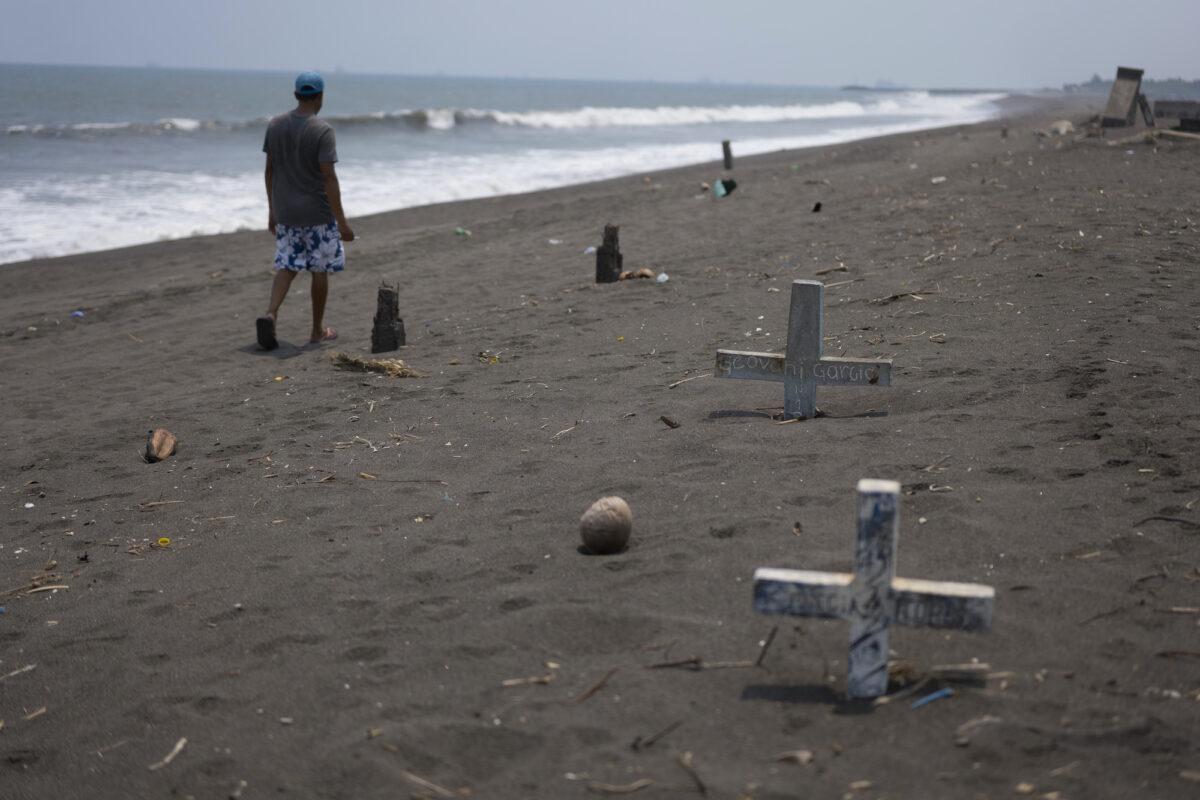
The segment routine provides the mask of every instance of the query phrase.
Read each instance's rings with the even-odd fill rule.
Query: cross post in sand
[[[857,534],[854,574],[766,568],[757,569],[754,575],[754,609],[760,613],[844,619],[851,621],[847,692],[851,698],[871,698],[885,694],[888,683],[889,626],[894,623],[908,626],[983,632],[990,629],[995,589],[986,585],[895,578],[895,562],[898,532],[899,483],[892,481],[864,479],[857,484]]]
[[[823,283],[811,280],[795,280],[792,285],[786,353],[778,354],[718,349],[716,361],[716,376],[723,378],[784,382],[784,419],[813,418],[816,414],[816,386],[890,386],[892,360],[822,357],[823,339]]]

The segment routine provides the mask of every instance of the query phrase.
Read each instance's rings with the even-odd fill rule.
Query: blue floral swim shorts
[[[344,248],[336,222],[310,227],[296,227],[276,224],[276,241],[277,247],[274,265],[277,270],[320,272],[341,272],[345,266]]]

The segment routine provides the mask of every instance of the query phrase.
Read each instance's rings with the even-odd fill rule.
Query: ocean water
[[[721,139],[733,139],[735,156],[845,141],[888,133],[978,121],[996,115],[1000,94],[696,84],[628,83],[328,74],[323,116],[337,129],[343,202],[349,216],[446,201],[527,191],[718,159]],[[0,263],[105,249],[150,241],[265,227],[267,217],[261,147],[266,119],[293,106],[290,73],[8,65],[0,64]]]

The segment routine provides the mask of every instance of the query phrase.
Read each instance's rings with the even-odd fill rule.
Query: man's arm
[[[319,165],[324,181],[324,189],[334,215],[342,239],[348,242],[354,240],[354,233],[347,221],[342,206],[340,194],[340,187],[333,162],[323,162]]]
[[[269,151],[266,156],[265,175],[265,182],[269,211],[268,231],[274,235],[276,225],[273,207],[272,193],[273,179],[273,163]]]

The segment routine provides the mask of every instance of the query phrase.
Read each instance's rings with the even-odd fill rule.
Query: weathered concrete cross
[[[848,696],[855,698],[875,697],[886,693],[889,624],[983,632],[990,628],[995,589],[984,585],[895,578],[895,556],[898,534],[898,506],[900,485],[893,481],[863,479],[857,485],[857,513],[858,524],[854,574],[763,568],[756,570],[754,577],[754,609],[760,613],[847,619],[851,622],[848,674]]]
[[[718,349],[716,361],[716,376],[724,378],[776,381],[784,383],[784,419],[809,418],[816,416],[816,386],[886,386],[891,384],[891,360],[822,357],[823,335],[823,283],[810,280],[795,280],[792,284],[786,353],[778,354]]]

